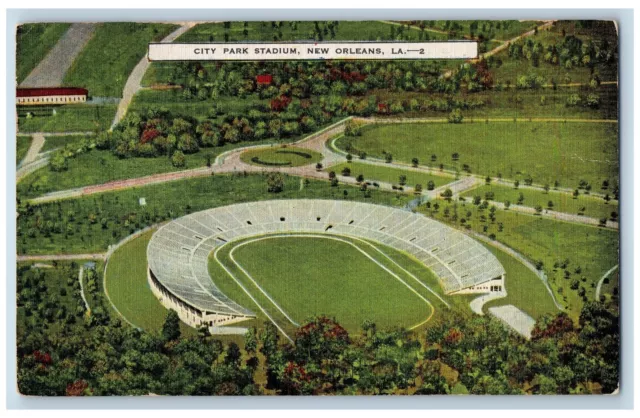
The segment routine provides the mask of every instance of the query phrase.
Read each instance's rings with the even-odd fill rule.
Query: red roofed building
[[[263,74],[265,75],[257,75],[256,80],[258,85],[270,85],[272,82],[272,76],[268,74]]]
[[[88,94],[88,90],[83,88],[63,87],[53,87],[51,88],[18,88],[16,91],[16,101],[18,105],[47,105],[58,104],[79,103],[86,102]]]

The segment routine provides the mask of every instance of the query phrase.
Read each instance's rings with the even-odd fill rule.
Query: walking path
[[[60,254],[38,255],[17,255],[17,262],[40,261],[70,260],[104,260],[106,256],[106,253],[86,253],[84,254]]]
[[[123,91],[122,98],[118,105],[117,111],[111,126],[111,129],[120,122],[125,115],[128,108],[134,96],[142,87],[141,83],[144,76],[151,63],[145,55],[132,71],[126,83]],[[170,43],[197,24],[196,22],[187,22],[181,24],[180,28],[179,28],[160,41],[163,43]]]
[[[48,165],[51,151],[41,153],[42,148],[46,142],[46,137],[53,136],[94,135],[94,132],[62,132],[56,133],[35,132],[27,134],[32,136],[32,142],[25,158],[18,164],[16,174],[16,182],[18,182],[28,175]]]
[[[73,23],[50,51],[32,71],[20,85],[20,87],[54,87],[62,85],[64,77],[76,58],[91,38],[97,25],[96,23]]]
[[[84,303],[86,310],[86,311],[90,311],[89,303],[88,302],[85,296],[84,290],[83,279],[84,268],[82,265],[79,270],[78,281],[79,279],[81,293],[81,297]]]
[[[599,301],[600,298],[601,288],[603,284],[605,279],[611,275],[616,269],[618,269],[619,265],[617,265],[613,267],[603,275],[599,281],[598,281],[595,294],[595,301]]]
[[[485,53],[480,55],[481,58],[486,58],[496,54],[508,48],[511,43],[516,42],[521,39],[534,35],[538,31],[542,30],[548,27],[552,26],[555,20],[549,20],[544,23],[536,28],[510,39],[502,44],[491,50]],[[472,62],[477,62],[478,60],[477,58],[476,60],[472,60]]]
[[[25,156],[19,165],[28,164],[34,161],[37,157],[45,142],[45,136],[41,133],[35,133],[31,135],[32,137],[32,141],[30,147],[27,152]]]

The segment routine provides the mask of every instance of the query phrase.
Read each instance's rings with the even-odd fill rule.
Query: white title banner
[[[348,42],[326,43],[322,42],[268,43],[201,43],[192,44],[168,43],[155,43],[149,44],[148,57],[150,61],[190,61],[217,60],[242,61],[299,60],[354,59],[362,60],[373,59],[470,59],[477,58],[477,43],[473,41],[451,41],[447,42]]]

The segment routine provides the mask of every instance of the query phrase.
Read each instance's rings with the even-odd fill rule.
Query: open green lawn
[[[444,309],[444,305],[408,276],[394,267],[380,254],[366,244],[355,240],[338,241],[330,237],[266,236],[241,241],[222,248],[217,257],[243,284],[280,325],[292,329],[286,318],[260,291],[238,267],[244,268],[256,282],[280,307],[294,321],[300,323],[315,315],[326,315],[335,318],[351,332],[359,330],[364,320],[371,320],[381,327],[386,328],[401,326],[408,328],[424,322],[432,314],[432,308],[392,275],[359,251],[361,249],[397,274],[425,298],[439,309]],[[226,295],[259,313],[259,309],[212,257],[210,263],[210,272],[214,281]],[[437,280],[423,265],[420,278],[432,286],[437,286]],[[414,263],[405,256],[400,263],[404,265]],[[386,252],[391,249],[375,244]]]
[[[79,143],[83,139],[83,135],[56,135],[54,136],[47,136],[45,139],[45,143],[42,148],[40,152],[45,152],[50,151],[56,149],[63,148],[69,145],[74,145]]]
[[[265,149],[249,150],[242,153],[240,158],[243,162],[254,165],[266,167],[294,167],[312,164],[319,162],[322,158],[321,154],[311,150],[293,147],[283,146],[273,146]]]
[[[108,129],[115,116],[116,109],[116,105],[93,105],[85,104],[83,105],[67,105],[55,107],[56,114],[52,114],[53,108],[48,108],[45,112],[40,106],[33,117],[27,118],[25,113],[29,110],[24,107],[20,107],[21,111],[18,120],[18,130],[23,133],[28,132],[82,132],[102,130]]]
[[[149,331],[157,331],[161,330],[167,311],[153,294],[147,282],[147,263],[146,252],[147,244],[156,230],[152,230],[125,244],[113,253],[108,262],[106,273],[106,291],[111,301],[125,318],[136,326]],[[196,330],[181,322],[180,327],[183,334],[196,335]]]
[[[345,162],[326,168],[325,171],[333,171],[340,176],[344,167],[350,167],[352,177],[356,177],[362,173],[366,181],[376,181],[387,182],[393,184],[399,184],[399,177],[402,175],[406,176],[406,185],[413,187],[417,184],[422,184],[424,190],[427,190],[427,185],[431,180],[435,185],[435,187],[439,187],[453,181],[453,178],[433,175],[422,172],[413,171],[409,169],[402,169],[364,163],[354,162]]]
[[[436,166],[443,163],[446,168],[462,169],[464,164],[468,164],[472,173],[522,180],[530,175],[536,184],[553,183],[557,179],[562,187],[576,187],[582,178],[594,185],[600,185],[603,180],[617,181],[619,168],[617,147],[618,139],[618,124],[598,123],[518,122],[494,122],[490,123],[453,124],[445,123],[414,123],[365,126],[361,137],[342,137],[335,144],[344,151],[351,146],[352,152],[365,151],[368,155],[383,158],[383,151],[390,152],[395,160],[409,163],[413,157],[417,157],[421,163]],[[459,160],[453,160],[453,153],[458,153]],[[437,157],[432,163],[432,155]]]
[[[95,149],[77,156],[68,160],[68,170],[60,172],[55,172],[46,167],[39,169],[22,180],[17,187],[19,196],[26,198],[35,197],[50,192],[86,186],[124,179],[201,167],[205,166],[207,162],[207,155],[214,162],[216,156],[227,151],[247,144],[225,144],[224,146],[200,150],[199,152],[185,155],[186,167],[174,167],[168,158],[164,157],[146,158],[131,158],[121,159],[114,155],[111,151]],[[49,137],[45,143],[45,150],[60,147],[80,140],[81,136],[65,136],[63,137]],[[252,143],[258,145],[270,142],[266,140]],[[53,141],[49,145],[49,138]]]
[[[177,42],[225,42],[224,36],[227,32],[230,42],[255,41],[265,41],[272,42],[277,41],[314,40],[314,29],[315,25],[313,21],[281,22],[276,23],[277,27],[272,27],[272,23],[267,21],[257,22],[246,22],[247,36],[244,35],[245,22],[230,22],[230,29],[225,29],[223,23],[203,23],[196,26],[178,38]],[[330,32],[324,35],[324,41],[339,41],[343,40],[350,41],[378,41],[391,39],[391,34],[397,32],[397,26],[377,21],[339,21],[335,30],[335,35],[333,39]],[[418,31],[408,30],[404,33],[413,41],[418,41]],[[446,39],[447,35],[429,32],[430,39]],[[321,30],[325,22],[319,22]]]
[[[176,218],[191,212],[234,203],[272,199],[300,198],[323,199],[347,199],[403,207],[411,198],[407,195],[376,190],[371,190],[368,199],[359,188],[347,185],[332,188],[327,181],[310,180],[301,187],[300,178],[285,176],[284,189],[281,193],[269,193],[265,174],[244,175],[240,173],[236,175],[220,175],[176,181],[136,188],[99,194],[33,206],[25,210],[18,218],[18,229],[17,248],[19,254],[82,253],[96,251],[106,251],[107,247],[143,227],[172,218]],[[146,206],[139,206],[139,197],[146,197]],[[101,227],[103,218],[107,227]]]
[[[22,82],[55,45],[68,29],[70,25],[69,23],[30,23],[28,24],[23,24],[17,27],[16,60],[16,77],[18,83]]]
[[[525,312],[535,319],[545,314],[557,314],[558,310],[555,305],[551,296],[539,277],[518,260],[506,253],[492,246],[484,244],[498,259],[506,271],[505,280],[505,286],[507,293],[507,297],[491,301],[484,305],[483,309],[486,313],[490,307],[511,304],[517,307]]]
[[[32,137],[28,136],[16,136],[16,164],[20,163],[26,155],[32,141]]]
[[[553,202],[552,210],[574,214],[582,213],[586,216],[598,218],[609,218],[612,212],[619,213],[618,202],[613,200],[608,203],[605,202],[603,198],[586,195],[580,195],[575,200],[571,194],[552,190],[547,193],[537,190],[525,188],[516,189],[512,187],[491,184],[493,185],[484,185],[472,190],[470,190],[462,194],[463,197],[473,198],[475,196],[480,196],[484,201],[487,193],[494,193],[493,201],[504,203],[506,200],[516,205],[521,193],[524,198],[522,205],[531,207],[540,206],[547,209],[549,201]],[[584,208],[583,212],[580,211]]]
[[[497,240],[509,246],[522,254],[530,260],[543,262],[543,269],[549,278],[549,282],[560,303],[568,308],[568,312],[574,319],[578,318],[583,302],[579,295],[580,287],[584,287],[586,297],[593,301],[595,285],[605,272],[618,263],[619,236],[617,231],[589,226],[557,221],[521,213],[500,210],[496,211],[496,222],[489,221],[489,209],[482,209],[470,203],[450,203],[438,201],[438,209],[435,209],[434,202],[429,203],[430,208],[422,204],[417,210],[438,220],[461,227],[468,225],[475,231],[487,235],[494,234]],[[570,289],[574,279],[578,281],[578,289]],[[568,260],[566,267],[561,266]]]
[[[92,38],[77,58],[65,76],[64,81],[65,85],[88,88],[90,96],[101,97],[122,97],[122,93],[125,83],[134,67],[145,55],[149,42],[159,41],[176,29],[177,25],[153,23],[119,22],[121,23],[103,23],[96,30]]]

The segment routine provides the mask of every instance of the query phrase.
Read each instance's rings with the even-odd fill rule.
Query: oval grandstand
[[[230,299],[217,288],[208,272],[208,259],[211,252],[227,243],[261,235],[295,233],[306,233],[348,236],[377,242],[410,254],[435,273],[444,292],[450,294],[503,292],[505,270],[496,257],[477,241],[457,230],[427,217],[402,209],[365,203],[344,201],[303,199],[299,200],[272,200],[237,204],[214,208],[184,216],[162,226],[153,236],[147,248],[148,268],[148,280],[153,292],[165,307],[176,310],[183,321],[194,328],[203,325],[217,327],[256,317],[254,312]]]

